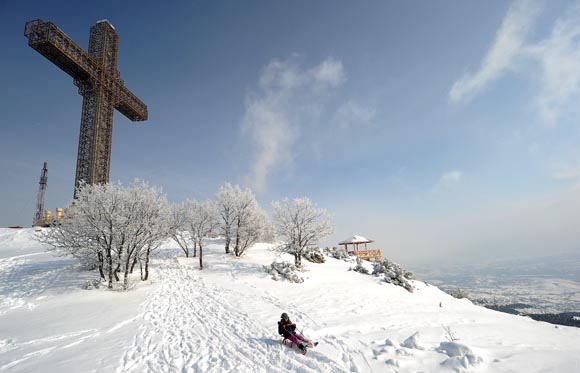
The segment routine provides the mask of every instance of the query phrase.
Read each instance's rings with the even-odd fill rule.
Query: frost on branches
[[[259,205],[253,193],[249,189],[243,190],[237,185],[236,186],[226,183],[220,189],[216,195],[215,200],[217,219],[221,235],[223,235],[225,243],[225,252],[229,253],[232,245],[235,256],[240,256],[250,247],[260,240],[265,241],[269,241],[273,240],[273,229],[266,214]]]
[[[205,237],[218,226],[215,204],[211,201],[206,201],[202,202],[189,200],[185,202],[184,206],[186,217],[185,226],[185,230],[189,235],[194,243],[194,258],[196,255],[195,247],[199,248],[199,259],[200,269],[203,269],[203,249]]]
[[[76,200],[65,209],[64,216],[59,225],[55,225],[44,231],[37,239],[50,246],[49,250],[61,255],[70,255],[78,259],[90,269],[98,268],[101,278],[108,282],[108,288],[121,281],[124,289],[129,288],[129,277],[138,263],[141,273],[141,280],[148,280],[150,254],[169,236],[169,228],[165,214],[168,207],[166,199],[160,189],[151,187],[141,181],[135,181],[130,187],[124,187],[119,184],[82,185],[78,188]]]
[[[387,259],[384,259],[380,262],[373,263],[373,270],[372,274],[378,276],[382,275],[385,282],[400,286],[404,288],[410,292],[414,292],[415,288],[410,280],[414,278],[412,273],[402,268],[399,264],[392,262]]]
[[[276,232],[286,243],[280,246],[279,250],[293,254],[295,259],[295,266],[301,267],[301,258],[307,248],[315,246],[318,241],[327,236],[333,233],[334,229],[331,223],[326,210],[315,206],[307,197],[294,199],[291,203],[287,198],[281,201],[273,203],[274,213],[274,221]]]
[[[233,187],[230,183],[226,183],[220,188],[215,197],[218,222],[220,233],[224,238],[225,244],[225,253],[230,254],[230,246],[232,238],[232,235],[235,213],[236,194],[241,192],[239,186]]]
[[[187,230],[189,213],[187,204],[184,203],[172,205],[169,209],[169,230],[170,236],[178,245],[184,253],[186,257],[189,257],[191,251],[193,250],[193,256],[196,257],[196,246],[189,231]]]

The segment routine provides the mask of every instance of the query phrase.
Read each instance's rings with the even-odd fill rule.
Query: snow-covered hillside
[[[449,296],[434,286],[415,280],[416,291],[412,293],[371,276],[348,270],[352,264],[330,258],[323,264],[306,263],[305,282],[300,284],[274,280],[262,269],[277,256],[264,244],[256,245],[241,258],[223,254],[223,248],[217,240],[204,250],[204,270],[200,272],[195,258],[184,258],[170,243],[154,258],[152,279],[127,292],[82,289],[82,285],[97,275],[81,271],[73,259],[53,257],[31,238],[35,231],[0,229],[0,372],[288,372],[445,372],[462,371],[497,372],[577,372],[580,365],[580,329],[552,325],[489,310]],[[321,343],[305,356],[281,343],[276,324],[282,312],[287,312],[305,334]],[[451,344],[451,336],[459,339]]]

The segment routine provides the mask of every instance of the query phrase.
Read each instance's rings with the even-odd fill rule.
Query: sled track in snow
[[[130,347],[123,356],[118,372],[261,372],[318,372],[322,371],[331,372],[345,372],[349,370],[313,350],[306,357],[281,345],[279,338],[272,338],[271,326],[266,327],[229,303],[227,299],[245,296],[231,290],[215,287],[204,282],[197,269],[179,264],[176,259],[163,259],[158,262],[161,284],[149,296],[142,306],[142,318],[141,325]]]
[[[358,351],[348,346],[345,341],[334,336],[330,335],[328,336],[321,336],[315,340],[317,340],[325,346],[330,346],[336,351],[339,356],[339,359],[345,367],[340,368],[338,371],[358,372],[353,356],[361,355],[364,360],[364,356]],[[293,302],[284,302],[273,296],[265,293],[261,296],[263,301],[274,305],[281,309],[287,309],[295,318],[300,318],[304,320],[309,320],[309,323],[317,328],[321,328],[323,326],[303,312]],[[319,354],[314,350],[310,350],[309,357],[313,354]],[[256,289],[256,286],[252,285],[252,288]],[[334,363],[331,359],[327,361]],[[325,357],[325,365],[327,363]]]

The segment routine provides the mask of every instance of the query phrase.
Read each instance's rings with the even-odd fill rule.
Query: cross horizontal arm
[[[24,35],[28,38],[28,45],[44,56],[76,80],[87,80],[98,81],[101,74],[101,69],[84,50],[73,41],[61,30],[51,22],[45,22],[39,19],[37,20],[26,22]]]
[[[146,104],[144,103],[123,85],[117,83],[116,90],[117,102],[115,106],[116,109],[125,116],[132,121],[144,121],[148,119],[148,112]]]

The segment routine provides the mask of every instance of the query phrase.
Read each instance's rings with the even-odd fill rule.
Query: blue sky
[[[89,3],[0,1],[0,43],[5,51],[0,58],[0,181],[1,203],[0,226],[31,224],[42,162],[48,162],[49,174],[46,206],[52,210],[71,201],[82,100],[71,78],[27,45],[23,32],[25,22],[37,18],[53,22],[85,49],[90,27],[99,19],[108,19],[119,33],[119,69],[127,86],[149,106],[149,121],[134,124],[116,112],[110,180],[127,183],[138,177],[163,188],[171,201],[210,198],[225,181],[252,188],[266,210],[275,199],[307,196],[333,214],[337,233],[323,243],[329,246],[355,233],[375,239],[387,256],[404,264],[482,260],[498,257],[535,256],[580,250],[577,224],[580,207],[580,1],[530,0],[526,1],[364,1],[185,1],[95,2]]]

